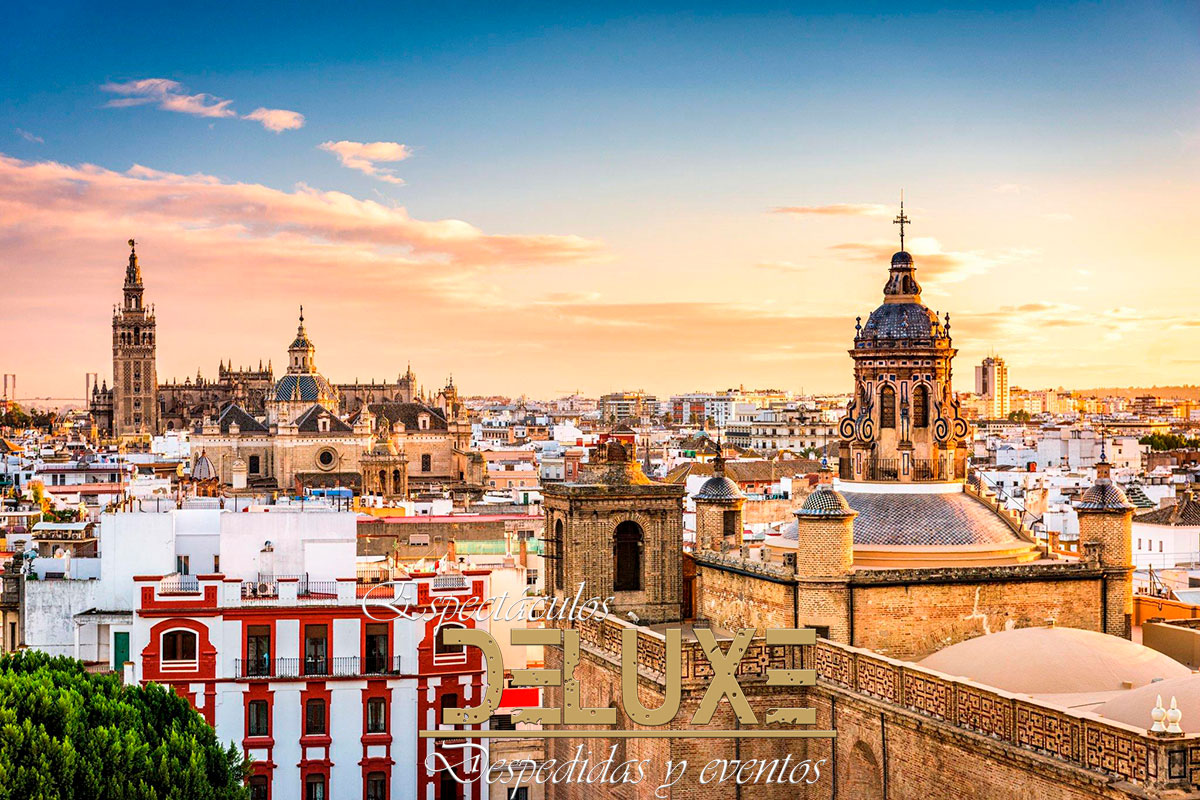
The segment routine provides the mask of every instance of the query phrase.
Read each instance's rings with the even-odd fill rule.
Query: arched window
[[[896,394],[894,388],[889,385],[884,385],[880,391],[880,428],[896,428]]]
[[[614,591],[637,591],[642,588],[641,549],[643,538],[643,531],[640,525],[631,520],[626,520],[618,525],[614,533],[613,553],[614,552],[613,585]]]
[[[928,426],[929,414],[929,401],[928,388],[923,385],[917,385],[913,391],[913,410],[912,414],[913,424],[914,428],[924,428]]]
[[[195,667],[197,660],[197,633],[187,630],[172,630],[163,634],[161,641],[161,661],[164,668],[174,667],[178,668],[186,666]]]
[[[454,623],[447,623],[440,626],[435,633],[434,648],[434,653],[435,657],[440,659],[444,657],[451,661],[460,658],[465,661],[465,645],[460,645],[450,644],[445,641],[445,633],[448,629],[457,628],[465,628],[465,626]]]
[[[392,493],[398,493],[401,491],[402,483],[402,478],[400,470],[396,469],[392,471]]]

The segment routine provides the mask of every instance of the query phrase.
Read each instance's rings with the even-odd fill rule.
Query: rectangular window
[[[269,796],[269,788],[268,779],[264,776],[255,776],[250,779],[249,787],[250,789],[250,800],[268,800]]]
[[[246,676],[264,676],[272,674],[271,665],[270,626],[264,625],[252,625],[247,627],[246,670]]]
[[[492,730],[515,730],[515,725],[511,714],[495,714],[490,717],[490,723],[489,728]]]
[[[315,698],[307,701],[305,708],[305,718],[304,735],[326,735],[326,708],[324,699]]]
[[[176,572],[183,575],[187,575],[191,573],[189,571],[190,561],[190,557],[186,555],[177,555]]]
[[[305,782],[305,792],[304,796],[305,800],[326,800],[326,788],[324,776],[316,775],[308,777]]]
[[[364,672],[368,674],[380,674],[388,671],[389,650],[388,643],[388,625],[384,623],[366,624],[365,637]]]
[[[385,733],[387,730],[386,717],[386,701],[382,698],[370,698],[367,703],[366,733]]]
[[[323,675],[328,674],[328,641],[326,625],[305,625],[305,652],[304,675]]]
[[[366,800],[387,800],[387,784],[385,774],[380,772],[373,772],[368,774],[366,782]]]
[[[220,572],[220,558],[219,554],[213,555],[213,572],[219,574]]]
[[[421,459],[421,472],[431,472],[431,454],[422,454]]]
[[[247,736],[269,736],[269,714],[267,701],[263,700],[253,700],[248,703],[248,719]]]

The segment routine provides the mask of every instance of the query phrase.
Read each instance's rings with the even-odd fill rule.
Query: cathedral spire
[[[123,289],[125,302],[124,306],[126,310],[142,310],[143,294],[143,283],[135,247],[135,239],[127,240],[131,250],[129,257]]]
[[[911,220],[905,215],[904,210],[903,190],[901,190],[899,215],[893,219],[893,224],[900,225],[900,251],[904,253],[905,249],[904,241],[905,237],[905,225],[911,224]]]

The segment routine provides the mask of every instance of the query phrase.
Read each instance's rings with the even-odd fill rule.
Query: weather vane
[[[904,211],[903,190],[901,190],[900,211],[898,216],[894,218],[893,223],[900,225],[900,246],[901,251],[905,251],[904,242],[905,232],[903,227],[907,224],[911,224],[911,220],[905,215]]]

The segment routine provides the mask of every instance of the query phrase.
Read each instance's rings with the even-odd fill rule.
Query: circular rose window
[[[337,454],[333,449],[327,448],[320,451],[317,455],[317,462],[320,468],[324,470],[330,470],[335,466],[337,459]]]

